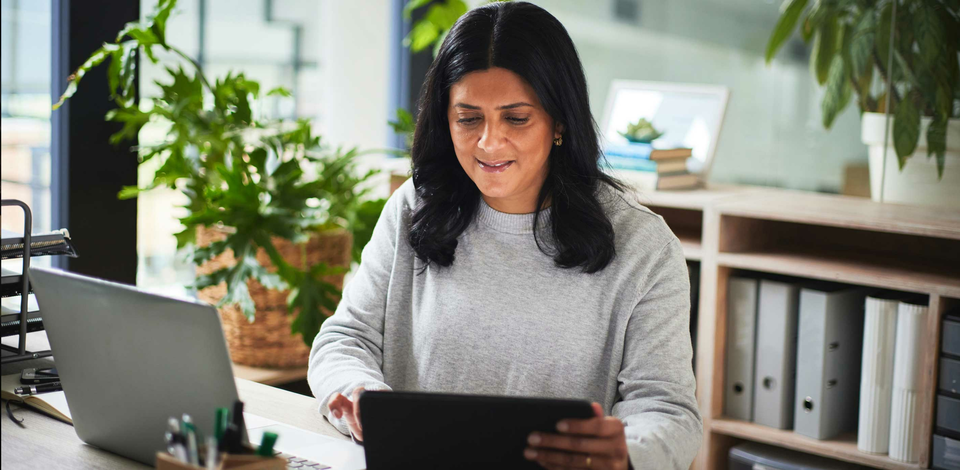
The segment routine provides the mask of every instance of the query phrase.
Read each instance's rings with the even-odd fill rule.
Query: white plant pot
[[[922,117],[920,136],[916,150],[906,162],[902,171],[899,168],[898,159],[893,144],[893,117],[890,121],[889,144],[886,148],[885,164],[884,161],[884,125],[886,118],[885,114],[867,112],[862,115],[861,140],[868,146],[871,199],[877,201],[917,205],[946,207],[960,210],[960,119],[950,119],[947,128],[947,145],[943,178],[938,180],[936,156],[928,158],[926,134],[931,118]],[[883,193],[881,199],[881,181],[883,181]]]

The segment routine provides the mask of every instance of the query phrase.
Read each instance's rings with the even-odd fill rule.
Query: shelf
[[[941,208],[874,202],[869,199],[849,196],[830,195],[780,189],[766,188],[752,193],[754,197],[730,199],[717,202],[716,209],[720,214],[817,225],[960,240],[960,211]]]
[[[702,244],[699,236],[685,233],[676,233],[679,239],[686,259],[692,261],[700,261],[702,258]]]
[[[306,378],[308,369],[307,367],[288,369],[273,369],[252,367],[243,365],[232,364],[234,376],[240,378],[267,385],[275,386],[301,380]]]
[[[657,206],[701,211],[706,207],[715,202],[733,196],[742,195],[761,190],[759,187],[710,184],[705,188],[684,190],[638,191],[640,202],[646,206]]]
[[[728,267],[860,285],[926,294],[934,293],[952,297],[960,297],[960,273],[957,269],[908,263],[901,261],[881,259],[850,253],[809,253],[778,251],[769,252],[735,253],[719,253],[716,260],[719,265]]]
[[[851,434],[844,435],[834,440],[818,440],[806,437],[789,430],[781,430],[733,419],[719,418],[711,421],[711,432],[782,447],[818,455],[825,457],[887,470],[921,469],[919,463],[912,464],[896,461],[885,455],[870,454],[858,451],[856,443],[856,436]]]

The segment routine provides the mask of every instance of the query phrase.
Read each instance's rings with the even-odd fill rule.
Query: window
[[[51,169],[50,146],[51,124],[50,70],[51,62],[51,5],[49,1],[2,0],[2,96],[0,100],[2,144],[0,156],[0,191],[4,199],[20,199],[30,206],[33,213],[33,233],[51,231]],[[7,208],[3,210],[2,229],[23,232],[23,216],[19,208]],[[44,258],[38,258],[38,263],[44,263]]]

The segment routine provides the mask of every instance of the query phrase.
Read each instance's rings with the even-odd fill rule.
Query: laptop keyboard
[[[287,459],[287,469],[316,470],[324,470],[332,468],[328,465],[293,456],[288,454],[281,453],[276,456]]]

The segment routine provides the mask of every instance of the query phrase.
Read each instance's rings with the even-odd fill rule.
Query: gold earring
[[[561,146],[563,141],[562,140],[562,135],[556,139],[553,140],[553,143],[557,146]]]

